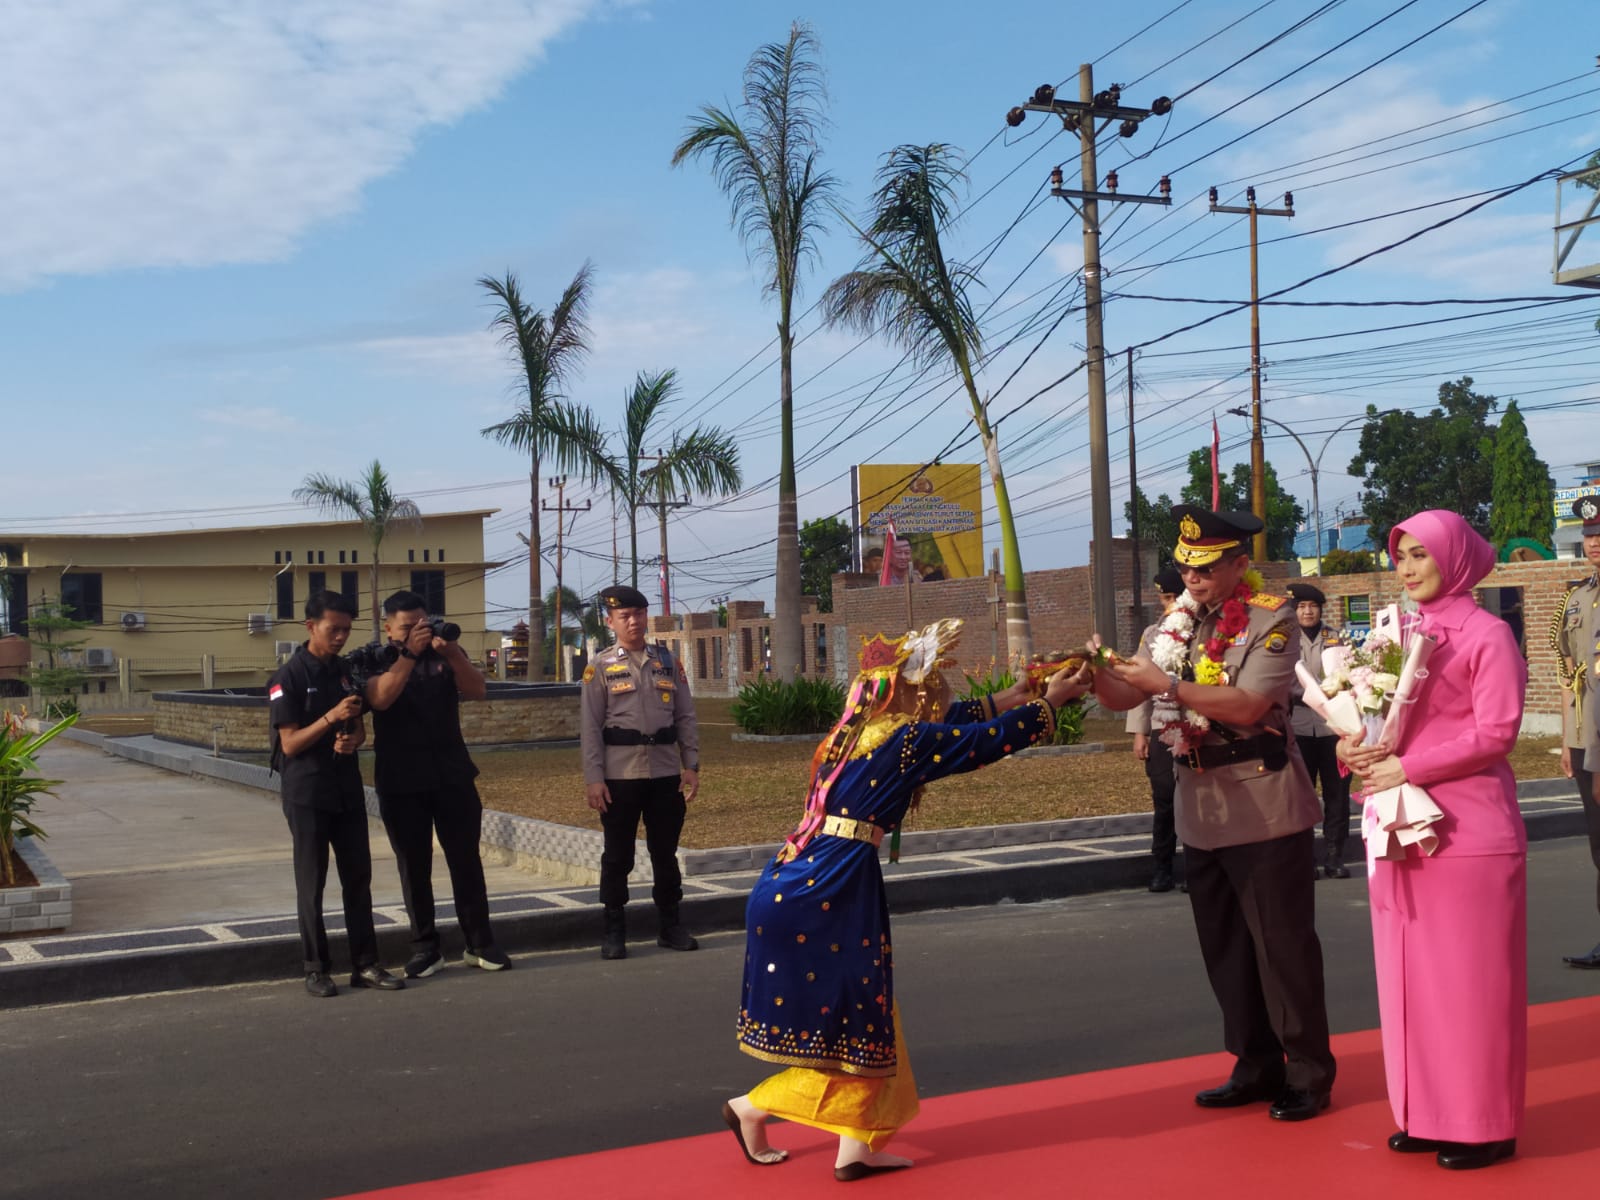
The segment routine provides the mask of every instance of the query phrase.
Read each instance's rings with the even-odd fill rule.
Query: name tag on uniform
[[[631,693],[637,690],[637,686],[633,678],[625,677],[608,681],[608,691],[612,694],[622,694]]]
[[[604,668],[604,674],[609,679],[621,676],[627,676],[630,674],[629,667],[624,663],[607,664]]]
[[[675,689],[675,681],[670,672],[662,671],[657,671],[653,685],[661,689],[669,691]]]

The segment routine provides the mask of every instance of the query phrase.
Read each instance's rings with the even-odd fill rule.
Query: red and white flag
[[[1219,509],[1220,495],[1219,457],[1220,453],[1220,435],[1215,415],[1213,421],[1213,439],[1211,449],[1211,507],[1213,511]]]
[[[894,550],[897,540],[897,534],[893,519],[891,517],[887,523],[879,584],[884,587],[890,585],[893,575],[893,558]]]
[[[663,615],[670,615],[671,611],[668,584],[668,567],[664,557],[658,567],[658,573]]]
[[[278,684],[271,685],[268,695],[270,701],[277,701],[283,696],[284,690],[282,686]]]

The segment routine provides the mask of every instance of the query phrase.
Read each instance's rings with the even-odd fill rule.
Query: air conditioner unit
[[[262,613],[249,613],[246,619],[246,632],[251,635],[268,632],[271,628],[272,623],[268,614]]]
[[[113,651],[107,648],[99,648],[91,647],[85,649],[84,654],[85,666],[92,668],[109,668],[115,666],[115,656]]]
[[[291,641],[277,640],[274,645],[274,652],[276,656],[280,657],[292,655],[298,647],[299,642]]]
[[[147,622],[146,614],[142,612],[123,612],[120,617],[120,624],[123,632],[131,632],[145,630]]]

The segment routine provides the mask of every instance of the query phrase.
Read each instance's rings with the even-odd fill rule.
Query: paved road
[[[295,980],[8,1012],[0,1023],[4,1118],[0,1128],[0,1197],[139,1200],[144,1197],[322,1197],[574,1153],[719,1130],[717,1103],[763,1076],[763,1066],[735,1052],[731,1035],[743,939],[722,933],[694,955],[644,949],[625,962],[602,963],[591,950],[528,956],[510,973],[493,976],[456,967],[401,994],[351,993],[313,1002]],[[924,1094],[932,1095],[1216,1050],[1219,1033],[1183,897],[1121,892],[1051,902],[908,915],[896,922],[896,960],[907,1033]],[[1563,838],[1533,847],[1530,928],[1533,998],[1546,1001],[1600,993],[1600,974],[1564,969],[1559,956],[1590,945],[1597,933],[1593,874],[1583,842]],[[1364,887],[1355,880],[1318,884],[1319,923],[1330,968],[1329,1011],[1339,1032],[1376,1023]]]

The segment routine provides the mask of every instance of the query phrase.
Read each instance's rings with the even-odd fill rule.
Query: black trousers
[[[1322,953],[1314,925],[1314,836],[1310,830],[1280,838],[1207,851],[1185,844],[1186,878],[1203,959],[1223,1015],[1225,1048],[1237,1058],[1231,1077],[1242,1085],[1286,1085],[1318,1093],[1330,1091],[1335,1075],[1325,1003]]]
[[[458,922],[469,950],[476,952],[494,946],[485,881],[480,852],[482,805],[475,787],[470,781],[429,791],[379,794],[380,812],[394,854],[411,927],[411,939],[414,951],[439,951],[432,874],[432,855],[435,833],[447,864]]]
[[[366,810],[361,806],[335,812],[284,803],[283,809],[292,837],[298,925],[302,945],[305,972],[332,971],[329,944],[323,917],[322,904],[331,847],[341,886],[347,938],[354,969],[378,963],[371,897],[371,862]]]
[[[1341,776],[1336,755],[1337,735],[1309,736],[1296,735],[1296,740],[1309,773],[1322,798],[1324,814],[1322,829],[1324,845],[1324,862],[1342,862],[1350,828],[1350,775]]]
[[[1148,740],[1148,753],[1144,766],[1151,788],[1153,808],[1152,837],[1152,857],[1157,871],[1171,872],[1177,845],[1175,826],[1175,800],[1176,780],[1171,748],[1152,735]]]
[[[1597,908],[1600,908],[1600,802],[1595,795],[1595,774],[1585,767],[1583,750],[1573,748],[1571,756],[1585,818],[1592,860],[1597,870]]]
[[[681,872],[675,856],[686,813],[686,802],[679,788],[679,775],[644,779],[606,779],[610,800],[609,809],[601,815],[604,838],[599,887],[600,902],[606,906],[623,906],[629,898],[628,877],[633,868],[638,827],[642,816],[654,877],[652,897],[657,905],[678,904],[682,897]]]

